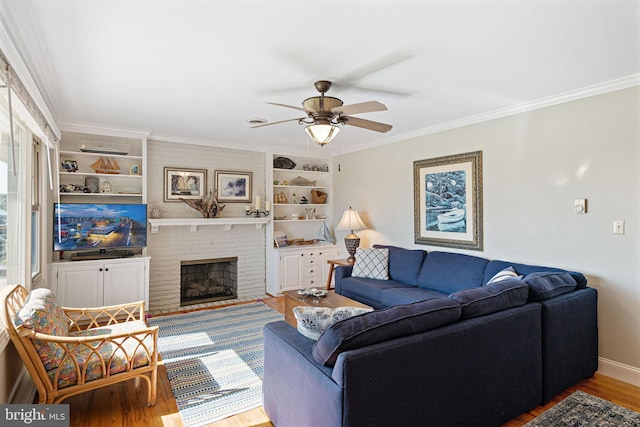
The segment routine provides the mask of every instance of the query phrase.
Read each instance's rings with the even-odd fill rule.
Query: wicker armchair
[[[28,294],[22,285],[7,286],[2,293],[1,317],[13,343],[27,368],[38,390],[40,404],[59,403],[67,397],[138,377],[147,383],[147,398],[149,407],[155,405],[156,399],[158,354],[157,348],[158,327],[148,327],[145,322],[144,302],[92,308],[68,308],[59,306],[49,289],[35,289]]]

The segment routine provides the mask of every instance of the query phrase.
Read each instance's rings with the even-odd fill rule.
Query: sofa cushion
[[[372,305],[372,303],[379,303],[381,299],[381,293],[385,290],[395,288],[404,288],[416,290],[416,288],[410,286],[393,280],[380,280],[352,277],[348,277],[341,280],[341,287],[340,294],[359,301],[376,308],[383,308],[380,304],[376,305]]]
[[[357,248],[356,255],[356,260],[353,267],[352,277],[358,277],[385,280],[389,279],[389,249],[383,249],[369,248],[367,249]]]
[[[576,280],[567,272],[562,273],[554,272],[536,272],[526,276],[523,280],[529,287],[529,301],[542,301],[553,297],[571,292],[576,289]]]
[[[67,336],[69,333],[69,322],[61,307],[56,301],[55,296],[50,289],[39,288],[33,290],[28,294],[24,305],[15,315],[14,322],[16,326],[22,326],[28,329],[45,334],[57,336]],[[64,352],[61,346],[55,343],[49,342],[49,343],[38,340],[33,340],[34,347],[47,370],[58,368]]]
[[[485,268],[488,262],[486,259],[468,255],[443,252],[430,252],[423,263],[418,280],[418,286],[422,288],[433,289],[448,294],[464,289],[482,286]]]
[[[448,295],[437,291],[413,287],[405,287],[401,288],[391,288],[383,290],[380,294],[380,302],[384,307],[388,307],[396,305],[409,304],[429,299],[446,297]]]
[[[313,347],[313,356],[316,361],[327,366],[333,366],[339,354],[345,351],[437,328],[456,321],[460,318],[460,307],[458,303],[447,298],[437,298],[411,304],[394,306],[386,309],[375,311],[341,321],[327,328]]]
[[[488,284],[482,287],[462,290],[451,294],[448,297],[457,302],[461,305],[463,319],[476,317],[523,305],[527,302],[529,292],[529,288],[522,280],[511,277]]]
[[[324,307],[298,306],[293,308],[293,312],[297,322],[297,329],[303,335],[315,341],[317,341],[323,331],[334,323],[351,317],[369,312],[373,310],[372,308],[346,307],[338,307],[334,308]]]
[[[521,275],[526,276],[529,274],[536,272],[567,272],[574,278],[577,284],[576,289],[582,289],[587,287],[587,280],[585,276],[578,272],[569,271],[557,268],[532,265],[515,263],[501,260],[491,260],[486,267],[484,277],[484,283],[488,282],[489,279],[499,271],[510,266],[511,266]]]
[[[374,245],[373,248],[387,248],[389,251],[389,275],[390,279],[413,286],[417,286],[418,277],[423,262],[427,252],[421,249],[412,250],[394,246]]]
[[[518,275],[518,274],[513,267],[514,266],[510,266],[500,271],[488,280],[486,284],[489,284],[497,282],[503,280],[511,278],[518,278],[522,279],[522,276]]]

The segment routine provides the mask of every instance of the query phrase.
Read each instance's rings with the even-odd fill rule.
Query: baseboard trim
[[[33,381],[25,368],[23,368],[20,376],[13,389],[12,389],[9,401],[13,404],[30,404],[34,401],[36,394],[37,390]]]
[[[629,383],[636,386],[640,386],[640,368],[635,367],[601,357],[599,359],[599,365],[598,372],[604,375]]]

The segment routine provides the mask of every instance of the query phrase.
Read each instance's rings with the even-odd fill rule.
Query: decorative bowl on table
[[[306,296],[323,297],[327,295],[327,291],[325,290],[320,289],[316,288],[304,288],[297,291],[297,293],[301,295]]]

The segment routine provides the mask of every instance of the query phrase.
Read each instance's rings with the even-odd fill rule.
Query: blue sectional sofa
[[[285,322],[273,322],[264,327],[264,410],[276,426],[383,426],[394,425],[467,426],[497,426],[550,399],[570,386],[593,375],[597,369],[597,290],[587,287],[587,280],[581,273],[446,252],[430,252],[386,246],[376,248],[388,250],[388,280],[352,276],[353,267],[337,267],[335,292],[374,307],[375,311],[337,322],[324,331],[317,342],[307,338]],[[516,273],[504,280],[494,281],[496,274],[512,270]]]

